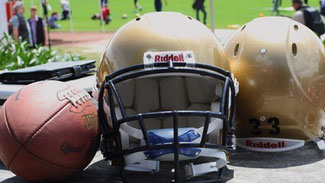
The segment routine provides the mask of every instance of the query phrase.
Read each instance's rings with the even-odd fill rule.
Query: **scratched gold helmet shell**
[[[272,150],[272,146],[280,151],[292,149],[303,145],[303,141],[312,140],[323,136],[322,126],[324,126],[325,120],[325,115],[324,111],[325,103],[325,70],[324,47],[320,39],[309,29],[305,26],[288,18],[282,17],[266,17],[256,19],[239,28],[236,32],[227,39],[224,45],[226,53],[230,61],[231,70],[240,83],[240,92],[237,99],[238,103],[237,112],[237,117],[238,121],[237,126],[238,145],[243,146],[249,149],[265,151]],[[298,140],[291,143],[289,139]]]

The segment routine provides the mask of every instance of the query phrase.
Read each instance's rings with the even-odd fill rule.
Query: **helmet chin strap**
[[[190,178],[203,175],[212,172],[217,172],[222,168],[226,166],[227,161],[225,152],[216,149],[204,148],[200,148],[201,152],[198,155],[198,157],[202,157],[215,158],[219,160],[195,165],[192,163],[184,166],[185,170],[186,178]],[[155,160],[148,160],[148,156],[145,156],[144,152],[138,152],[125,156],[125,170],[143,172],[159,172],[160,162],[161,161]]]
[[[188,178],[190,178],[203,175],[212,172],[218,172],[221,168],[225,167],[227,163],[226,156],[225,152],[219,150],[213,149],[203,148],[200,155],[201,157],[218,158],[218,160],[213,162],[204,163],[195,165],[193,163],[189,163],[191,164],[185,166],[185,171],[187,179]]]
[[[217,159],[218,160],[200,164],[195,165],[192,163],[185,165],[185,169],[186,177],[189,178],[203,175],[212,172],[218,172],[222,168],[226,166],[227,161],[225,152],[220,150],[207,148],[194,148],[192,154],[190,153],[186,155],[180,153],[181,159],[195,159],[199,157],[205,157]],[[130,154],[125,156],[125,169],[130,171],[149,172],[159,172],[160,168],[160,161],[156,159],[161,159],[173,161],[170,155],[174,152],[170,152],[164,153],[163,150],[159,153],[163,153],[160,157],[154,158],[150,158],[147,151],[143,151]],[[139,139],[143,137],[142,131],[124,124],[120,126],[123,132],[124,131],[121,135],[127,136],[129,135]],[[208,134],[215,130],[219,130],[222,126],[222,120],[218,119],[214,119],[209,125]],[[193,130],[193,128],[184,128],[179,130],[183,132],[179,134],[178,138],[183,138],[181,137]],[[199,137],[193,141],[198,142],[202,139],[203,127],[198,129],[194,129],[195,133],[199,133]],[[151,131],[149,132],[160,136],[167,139],[168,135],[165,138],[160,129]],[[182,152],[182,147],[179,151]],[[188,153],[190,151],[183,151]],[[190,155],[194,154],[194,156]]]

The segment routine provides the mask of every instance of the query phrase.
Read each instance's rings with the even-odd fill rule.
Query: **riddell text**
[[[181,52],[181,54],[175,55],[174,54],[162,56],[159,55],[155,55],[155,62],[166,62],[171,61],[175,62],[173,61],[180,62],[184,62],[184,56]]]
[[[285,143],[286,142],[282,141],[275,143],[266,142],[266,143],[261,142],[255,143],[250,140],[246,140],[246,146],[250,147],[263,148],[283,148],[285,147]]]

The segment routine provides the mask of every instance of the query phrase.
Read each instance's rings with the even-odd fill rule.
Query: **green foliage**
[[[69,61],[82,60],[85,58],[78,55],[69,55],[71,54],[58,55],[57,51],[50,50],[49,48],[41,46],[37,46],[36,48],[28,48],[28,42],[20,40],[18,41],[14,40],[11,36],[5,34],[3,38],[0,39],[0,70],[13,70],[44,64],[49,62],[64,61]]]

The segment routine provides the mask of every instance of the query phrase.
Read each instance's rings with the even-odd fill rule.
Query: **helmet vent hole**
[[[141,20],[141,18],[139,17],[137,17],[136,20],[137,21]]]
[[[263,55],[267,53],[267,49],[266,48],[262,48],[260,51],[261,55],[262,53]]]
[[[242,32],[246,27],[246,25],[244,25],[241,30]]]
[[[292,52],[293,56],[296,56],[297,54],[297,47],[296,43],[293,43],[292,46]]]
[[[239,44],[237,44],[234,51],[234,56],[236,57],[238,53],[239,49]]]
[[[298,25],[294,25],[294,30],[297,31],[298,31],[299,27],[298,29]]]
[[[193,18],[188,16],[188,17],[191,21],[192,19]]]

